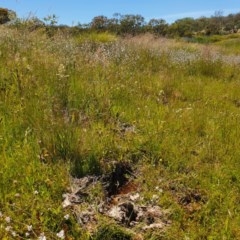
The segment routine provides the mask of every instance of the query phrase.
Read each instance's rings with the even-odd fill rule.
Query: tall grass
[[[89,234],[77,224],[70,210],[61,209],[62,194],[67,191],[70,175],[79,177],[89,174],[100,174],[109,170],[112,162],[124,160],[136,165],[142,173],[140,178],[143,201],[150,201],[153,194],[160,194],[158,204],[171,210],[171,225],[166,231],[152,234],[146,233],[145,239],[239,239],[239,231],[239,156],[240,130],[239,126],[240,74],[235,57],[220,54],[215,48],[154,38],[147,36],[123,40],[95,35],[81,39],[59,32],[50,38],[42,28],[31,32],[25,29],[12,29],[1,26],[0,47],[0,161],[1,165],[0,176],[0,235],[1,239],[12,239],[16,233],[16,239],[36,238],[43,234],[49,239],[57,239],[56,233],[63,229],[69,239],[89,239]],[[163,190],[157,193],[156,185]],[[70,213],[70,218],[66,220],[65,215]],[[95,236],[101,236],[101,231]],[[32,230],[28,231],[30,225]]]

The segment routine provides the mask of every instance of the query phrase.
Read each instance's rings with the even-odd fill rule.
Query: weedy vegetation
[[[158,38],[148,35],[120,38],[107,33],[96,34],[74,35],[59,30],[50,36],[44,28],[32,29],[0,26],[0,214],[0,239],[179,239],[240,239],[240,124],[240,56],[234,52],[238,47],[239,37],[230,40],[226,39],[216,43],[200,44]],[[112,162],[128,162],[136,171],[142,204],[153,203],[169,211],[169,225],[165,229],[147,230],[139,236],[119,226],[111,220],[99,214],[93,234],[78,223],[73,208],[62,208],[62,195],[70,186],[70,178],[91,175],[100,175],[111,171]],[[96,188],[93,198],[101,194],[101,188]]]

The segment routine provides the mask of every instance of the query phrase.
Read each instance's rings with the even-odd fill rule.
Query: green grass
[[[194,42],[207,44],[205,43],[217,43],[219,42],[231,40],[239,38],[239,34],[233,33],[235,34],[231,34],[215,35],[206,36],[202,35],[198,35],[194,36],[192,40]]]
[[[75,36],[77,42],[81,44],[82,43],[86,42],[99,43],[106,43],[113,42],[117,40],[117,37],[113,34],[106,32],[99,33],[95,32],[84,32],[86,33],[77,34],[79,35]]]
[[[156,45],[141,43],[141,37],[128,40],[117,39],[113,36],[92,34],[75,37],[57,33],[51,38],[41,29],[31,32],[1,27],[0,46],[0,209],[0,239],[14,239],[13,234],[17,235],[16,239],[36,239],[43,232],[48,239],[58,239],[56,234],[63,229],[69,239],[90,239],[90,234],[78,224],[71,210],[62,208],[62,194],[68,191],[70,174],[80,177],[89,174],[100,174],[109,170],[113,161],[128,161],[136,167],[140,173],[139,180],[143,202],[147,203],[155,193],[160,196],[157,203],[164,209],[169,209],[171,224],[164,232],[148,232],[144,235],[145,239],[239,239],[240,209],[239,205],[240,197],[239,147],[240,141],[239,113],[240,97],[240,73],[239,68],[220,59],[213,59],[216,50],[209,47],[184,43],[172,43],[165,40],[159,44],[160,39],[152,40]],[[114,239],[128,239],[132,237],[120,228],[108,228],[104,225],[93,235],[93,239],[100,239],[106,233],[113,234]],[[197,58],[185,59],[185,55],[175,58],[179,48],[194,55],[200,53]],[[134,131],[122,133],[121,127],[125,123],[133,127]],[[99,217],[99,222],[108,220]],[[156,186],[160,188],[162,192],[156,191]],[[71,215],[69,219],[64,218],[67,214]],[[27,230],[31,224],[32,231]]]
[[[240,51],[240,35],[237,33],[234,34],[222,35],[202,36],[198,36],[194,37],[191,41],[197,43],[206,44],[210,44],[211,46],[215,46],[219,47],[219,51],[221,51],[225,54],[239,55]]]
[[[217,45],[221,47],[225,53],[230,54],[239,55],[240,51],[240,38],[238,34],[238,38],[236,38],[224,40],[218,43]]]

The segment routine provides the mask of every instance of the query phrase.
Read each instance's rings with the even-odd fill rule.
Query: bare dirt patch
[[[90,232],[94,232],[98,223],[99,217],[103,216],[113,220],[118,224],[134,232],[136,228],[138,234],[152,229],[164,230],[171,223],[168,219],[168,210],[164,210],[159,206],[152,203],[144,204],[141,192],[141,188],[137,182],[137,177],[129,164],[124,162],[116,163],[116,164],[110,173],[99,177],[93,176],[86,176],[82,178],[73,178],[72,181],[71,190],[67,193],[63,195],[64,199],[63,206],[65,208],[69,207],[73,209],[78,221],[82,226],[87,228]]]

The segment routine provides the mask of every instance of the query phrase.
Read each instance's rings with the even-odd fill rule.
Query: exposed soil
[[[130,177],[133,176],[133,171],[129,164],[127,163],[117,163],[115,166],[114,170],[109,174],[108,175],[103,177],[103,183],[106,193],[107,196],[110,197],[119,193],[120,193],[121,188],[124,188],[128,182]]]
[[[176,187],[174,182],[170,188],[173,195],[177,202],[189,213],[193,213],[200,210],[202,208],[203,204],[205,204],[207,200],[206,194],[202,191],[198,189],[193,189],[183,186],[184,185]]]
[[[72,207],[77,217],[79,223],[90,231],[94,232],[97,224],[97,215],[100,214],[115,220],[120,225],[133,230],[136,226],[138,230],[138,234],[142,231],[146,231],[150,229],[159,229],[164,230],[171,222],[167,219],[168,211],[163,209],[159,206],[151,204],[143,205],[142,203],[141,190],[136,180],[136,177],[133,170],[129,164],[125,162],[121,162],[116,164],[111,173],[99,177],[93,176],[87,176],[79,179],[73,178],[72,181],[71,191],[63,195],[64,199],[63,204],[63,208]],[[101,184],[104,197],[100,198],[96,197],[94,203],[91,199],[92,191],[97,184]]]

